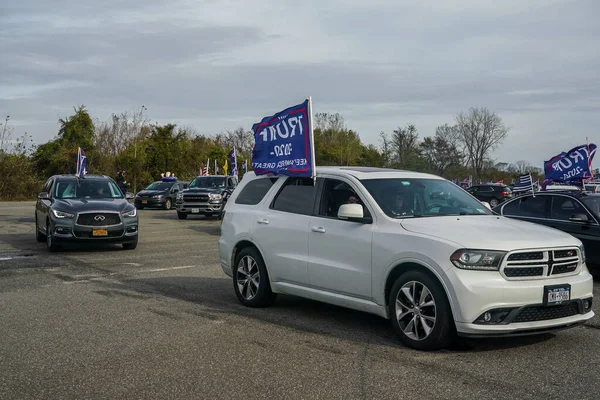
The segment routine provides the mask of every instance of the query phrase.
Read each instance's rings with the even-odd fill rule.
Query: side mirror
[[[582,214],[578,213],[577,214],[573,214],[569,219],[569,221],[574,222],[589,222],[589,220],[586,214]]]
[[[484,206],[491,210],[492,209],[490,204],[488,202],[482,201],[484,202],[481,202]]]
[[[360,222],[358,221],[363,221],[364,217],[364,213],[362,205],[358,204],[344,204],[339,207],[338,213],[338,219],[353,221]]]
[[[40,194],[39,192],[38,198],[41,199],[49,199],[49,195],[48,192],[41,192]]]

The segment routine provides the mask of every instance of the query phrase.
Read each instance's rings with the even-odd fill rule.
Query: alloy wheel
[[[409,281],[402,286],[396,298],[395,309],[396,317],[401,330],[410,339],[419,341],[427,338],[433,330],[436,322],[437,312],[436,302],[430,290],[423,283],[416,281]]]
[[[249,300],[253,299],[257,295],[260,282],[260,272],[256,262],[250,255],[245,255],[239,262],[236,274],[236,281],[239,292],[245,300]]]

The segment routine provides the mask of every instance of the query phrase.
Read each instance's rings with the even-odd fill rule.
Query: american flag
[[[532,179],[531,174],[522,174],[517,178],[517,182],[513,188],[513,192],[521,192],[533,190],[533,183]]]

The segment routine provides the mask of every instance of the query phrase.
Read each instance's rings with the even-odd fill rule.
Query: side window
[[[325,179],[323,187],[322,195],[318,211],[319,216],[331,218],[337,218],[338,211],[341,205],[346,204],[358,204],[362,205],[365,217],[370,216],[370,213],[354,189],[348,184],[342,181],[333,179]]]
[[[251,205],[255,205],[261,202],[264,197],[269,190],[277,180],[277,178],[260,178],[249,182],[250,183],[246,184],[238,196],[235,202],[236,204]]]
[[[305,215],[312,215],[316,191],[316,186],[312,178],[288,178],[271,205],[271,209],[286,212]]]
[[[546,211],[548,196],[529,196],[527,197],[521,198],[519,206],[519,211],[517,215],[526,217],[541,218],[546,218]]]
[[[503,206],[502,213],[504,215],[514,216],[518,216],[519,214],[519,205],[521,200],[519,199],[509,202]]]
[[[575,199],[563,196],[552,196],[552,204],[550,218],[558,220],[568,221],[571,216],[576,213],[585,214],[590,217],[585,208]]]
[[[494,191],[493,187],[488,186],[484,186],[482,187],[481,187],[479,191],[481,192],[485,192],[490,193]]]

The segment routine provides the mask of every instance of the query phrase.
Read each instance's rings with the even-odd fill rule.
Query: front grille
[[[80,214],[77,220],[77,224],[81,225],[90,226],[102,226],[115,225],[120,224],[121,220],[119,214],[115,213],[88,213],[84,214]]]
[[[539,276],[543,276],[544,267],[525,267],[523,268],[505,268],[504,272],[506,276],[511,277],[522,277]]]
[[[576,271],[580,261],[579,249],[575,248],[568,248],[566,249],[542,249],[517,251],[509,254],[506,258],[501,267],[501,271],[506,278],[510,280],[528,279],[542,279],[545,277],[572,273]]]
[[[568,317],[579,314],[579,308],[577,303],[573,302],[568,304],[553,306],[539,306],[529,307],[522,309],[512,322],[529,322],[549,320]]]
[[[195,201],[208,202],[209,198],[209,196],[207,195],[184,195],[183,199],[185,200],[183,201]]]

